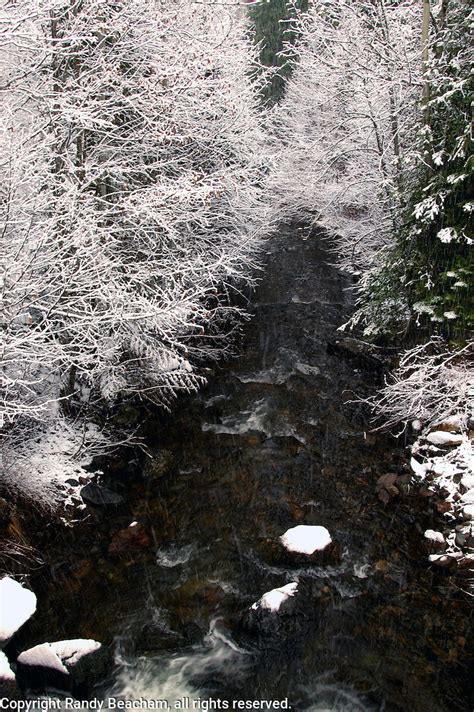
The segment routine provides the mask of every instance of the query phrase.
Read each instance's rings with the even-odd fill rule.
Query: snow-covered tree
[[[383,0],[355,3],[345,0],[335,3],[317,0],[311,4],[309,12],[299,18],[301,35],[295,72],[289,83],[284,101],[275,113],[275,126],[280,146],[273,184],[282,216],[316,220],[327,229],[339,254],[343,266],[357,272],[365,271],[373,262],[380,249],[389,243],[398,227],[404,177],[404,157],[411,147],[412,137],[409,128],[415,108],[413,98],[421,87],[418,26],[420,7],[410,1],[394,2]]]
[[[429,44],[425,52],[422,112],[418,116],[416,140],[410,158],[410,179],[405,190],[402,229],[397,233],[395,243],[382,266],[382,273],[368,293],[378,300],[377,284],[383,284],[383,289],[401,292],[406,303],[406,316],[399,326],[424,332],[440,331],[448,338],[464,339],[474,322],[472,303],[472,287],[474,274],[472,225],[474,164],[472,158],[472,51],[466,40],[466,30],[472,23],[474,12],[466,0],[444,0],[433,7]],[[397,326],[397,320],[389,319],[386,326]]]
[[[94,404],[136,394],[166,406],[177,391],[195,389],[202,380],[197,365],[227,352],[231,332],[239,326],[239,309],[232,305],[231,292],[252,279],[259,248],[259,185],[262,179],[261,134],[256,92],[249,78],[253,51],[231,3],[195,3],[190,0],[48,1],[5,1],[0,16],[0,87],[4,99],[0,112],[0,203],[4,218],[1,292],[3,301],[1,417],[5,425],[54,417],[59,405]]]

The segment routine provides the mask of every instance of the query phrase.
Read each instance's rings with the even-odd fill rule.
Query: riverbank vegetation
[[[406,350],[392,381],[374,402],[376,414],[390,423],[407,425],[414,416],[414,404],[425,400],[419,416],[425,425],[460,412],[467,428],[474,394],[470,363],[473,321],[472,300],[473,265],[472,204],[471,101],[472,96],[471,53],[466,37],[473,11],[465,0],[443,0],[439,2],[330,2],[315,0],[307,12],[298,15],[295,70],[272,120],[280,157],[270,180],[277,210],[283,219],[298,217],[326,227],[339,265],[357,275],[357,309],[345,328],[360,327],[366,337],[380,344],[393,343]],[[454,390],[448,407],[444,398],[446,370],[454,376],[449,381]],[[441,393],[427,410],[426,388]],[[431,374],[429,385],[425,379],[427,366]]]
[[[109,440],[93,425],[94,414],[128,398],[146,399],[168,409],[177,393],[195,390],[203,383],[202,365],[229,353],[243,314],[231,296],[253,281],[260,247],[259,204],[264,165],[261,154],[263,113],[257,110],[260,79],[250,79],[256,51],[247,39],[232,3],[148,2],[31,2],[4,3],[0,26],[0,48],[2,105],[0,111],[2,243],[4,270],[1,287],[3,300],[2,383],[0,404],[4,479],[33,493],[41,492],[42,472],[47,480],[71,476],[71,460],[98,452]]]
[[[325,228],[337,263],[355,276],[356,310],[345,329],[358,328],[368,340],[406,350],[392,379],[372,402],[376,415],[392,428],[413,421],[418,403],[423,426],[460,413],[467,428],[474,389],[469,362],[472,321],[472,159],[470,153],[470,55],[464,32],[473,16],[466,0],[282,1],[250,4],[247,14],[239,2],[149,2],[21,2],[5,3],[0,19],[1,105],[0,117],[3,302],[1,416],[4,483],[51,496],[50,481],[67,481],[97,454],[130,436],[107,430],[107,417],[117,405],[138,398],[168,409],[178,393],[196,390],[204,381],[203,365],[229,354],[244,315],[237,298],[243,287],[253,284],[264,234],[280,221],[308,222]],[[435,398],[452,389],[453,396]]]

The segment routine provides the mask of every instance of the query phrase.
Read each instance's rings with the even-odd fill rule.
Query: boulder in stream
[[[85,639],[74,639],[40,644],[21,653],[17,660],[17,674],[20,685],[24,690],[30,690],[41,691],[51,687],[60,690],[67,691],[80,689],[81,685],[96,678],[102,666],[100,662],[103,657],[100,653],[102,648],[101,644],[95,640]]]
[[[333,541],[328,530],[324,526],[298,525],[287,530],[278,540],[272,539],[265,539],[261,546],[261,554],[268,561],[274,565],[289,567],[304,567],[310,565],[323,565],[340,563],[340,546]]]
[[[251,606],[251,610],[264,610],[272,613],[276,613],[280,610],[281,606],[287,602],[292,597],[296,594],[298,586],[298,582],[292,582],[279,588],[273,589],[265,594],[255,603]]]
[[[6,576],[0,580],[0,648],[3,648],[18,629],[35,613],[37,600],[35,594],[10,577]]]
[[[332,539],[328,530],[322,526],[300,525],[289,529],[280,537],[280,541],[287,551],[306,555],[310,556],[316,552],[323,551],[332,543]]]
[[[330,591],[324,581],[301,575],[297,580],[264,593],[260,599],[242,612],[239,623],[239,628],[245,637],[246,643],[253,646],[256,637],[260,645],[273,647],[278,640],[278,645],[290,644],[295,635],[302,636],[307,632],[309,620],[313,626],[321,614],[320,606],[324,604]]]

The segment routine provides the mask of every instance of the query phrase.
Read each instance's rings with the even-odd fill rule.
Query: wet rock
[[[456,542],[459,546],[463,547],[474,548],[474,531],[472,523],[464,523],[456,526]]]
[[[399,488],[395,484],[399,478],[397,474],[389,473],[383,475],[377,480],[376,489],[379,500],[386,504],[394,497],[399,496],[400,492]]]
[[[458,563],[458,567],[461,569],[474,569],[474,555],[470,554],[459,559]]]
[[[456,568],[458,564],[458,560],[462,558],[461,552],[449,552],[442,554],[433,554],[428,557],[430,562],[431,563],[438,567],[447,568]]]
[[[17,660],[17,677],[22,689],[28,691],[44,691],[51,687],[60,690],[73,692],[82,688],[85,684],[90,685],[104,673],[104,652],[100,643],[94,640],[82,639],[74,639],[40,644],[20,654]]]
[[[441,514],[445,514],[452,511],[453,507],[451,502],[444,500],[439,500],[435,502],[435,507],[437,511]]]
[[[81,489],[80,494],[82,498],[87,504],[91,504],[95,506],[116,506],[121,504],[124,502],[124,498],[119,494],[103,486],[93,483],[89,483]]]
[[[15,675],[5,654],[0,651],[0,696],[5,697],[9,700],[20,699],[20,691],[18,687]]]
[[[137,522],[133,522],[126,528],[118,531],[113,535],[112,540],[108,548],[109,553],[119,553],[149,548],[152,544],[152,539],[149,533],[143,524]]]
[[[399,475],[391,473],[387,473],[389,474],[385,474],[378,478],[376,487],[379,489],[389,486],[393,485],[397,480]]]
[[[324,583],[302,576],[299,580],[267,592],[255,603],[242,613],[239,623],[239,628],[246,633],[259,640],[259,645],[273,645],[276,638],[281,642],[299,633],[304,634],[310,621],[312,626],[320,614],[319,606],[327,599],[328,590]]]
[[[328,353],[342,356],[353,364],[362,368],[378,371],[382,371],[384,367],[383,360],[374,354],[373,349],[371,345],[353,338],[343,338],[329,343],[327,349]]]
[[[449,432],[441,431],[433,431],[426,436],[426,440],[431,444],[441,447],[449,447],[456,446],[461,444],[463,440],[463,436],[459,434]]]
[[[35,594],[13,579],[7,576],[0,580],[0,601],[1,611],[0,624],[0,648],[3,648],[18,629],[35,613],[37,601]]]

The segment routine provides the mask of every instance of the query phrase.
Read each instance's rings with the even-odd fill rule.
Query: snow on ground
[[[329,531],[322,526],[299,525],[286,531],[280,538],[280,540],[285,548],[290,552],[299,553],[310,555],[316,551],[320,551],[326,548],[332,541]]]
[[[101,644],[95,640],[87,639],[75,639],[41,644],[21,653],[18,658],[18,662],[25,666],[43,667],[58,671],[69,675],[69,669],[75,666],[84,656],[94,652],[101,648]]]
[[[256,602],[251,607],[252,610],[265,609],[274,612],[278,612],[282,604],[291,597],[295,595],[297,591],[298,584],[297,582],[293,582],[281,587],[267,592]]]
[[[2,480],[9,490],[37,503],[41,506],[54,509],[61,504],[78,507],[83,506],[79,494],[81,488],[93,476],[85,468],[92,463],[92,451],[107,441],[94,424],[88,423],[81,426],[72,423],[63,418],[43,426],[32,433],[28,433],[22,438],[17,437],[10,446],[7,440],[3,448],[3,466]]]
[[[35,613],[37,600],[35,594],[10,577],[7,576],[0,580],[0,647],[3,647],[6,643],[21,626]]]

